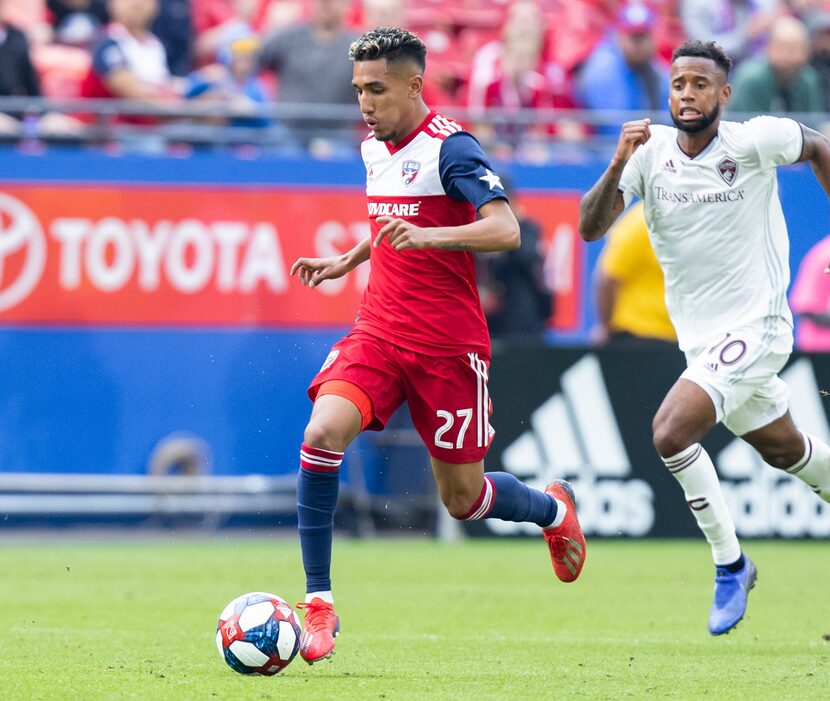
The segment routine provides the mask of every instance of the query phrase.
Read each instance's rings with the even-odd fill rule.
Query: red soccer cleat
[[[328,658],[334,653],[335,639],[339,631],[339,618],[336,614],[332,605],[315,596],[310,602],[303,602],[296,604],[297,608],[305,610],[305,615],[302,635],[300,645],[300,653],[302,657],[309,665]]]
[[[543,534],[547,542],[553,567],[558,578],[564,582],[573,582],[578,578],[583,567],[586,557],[586,541],[577,517],[574,492],[569,483],[563,480],[556,480],[548,485],[545,490],[546,495],[564,502],[567,507],[567,512],[560,526],[543,528]]]

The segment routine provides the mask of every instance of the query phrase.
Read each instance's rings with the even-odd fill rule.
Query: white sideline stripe
[[[293,489],[296,482],[295,474],[276,477],[254,474],[242,476],[186,475],[95,474],[89,473],[10,473],[0,472],[0,492],[64,493],[158,493],[169,494],[176,493],[201,494],[262,493]]]
[[[90,495],[74,494],[60,495],[21,495],[0,495],[0,513],[11,515],[44,514],[85,515],[91,514],[138,515],[150,515],[155,513],[186,514],[221,514],[244,513],[252,514],[273,513],[296,513],[296,494],[193,495],[183,494],[154,495],[142,494],[98,494]]]

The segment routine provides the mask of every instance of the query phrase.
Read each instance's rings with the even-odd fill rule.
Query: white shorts
[[[783,318],[768,317],[752,324],[738,328],[705,346],[686,352],[687,368],[680,376],[697,384],[708,393],[715,407],[718,422],[722,422],[737,437],[770,424],[788,411],[789,387],[777,376],[791,355],[793,343],[792,328]]]

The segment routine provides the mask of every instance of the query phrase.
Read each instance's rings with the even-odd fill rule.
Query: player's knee
[[[306,427],[303,440],[305,445],[328,451],[342,452],[346,449],[348,442],[345,437],[338,432],[336,428],[324,422],[316,421],[312,421]]]
[[[782,446],[768,446],[759,451],[765,463],[777,469],[785,470],[795,465],[801,459],[803,451],[800,447]]]
[[[659,421],[655,419],[652,429],[653,433],[653,444],[658,454],[663,458],[668,458],[678,454],[689,447],[690,443],[684,435],[673,427],[666,421]]]

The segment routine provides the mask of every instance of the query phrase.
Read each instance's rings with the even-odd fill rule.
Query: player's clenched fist
[[[374,241],[374,247],[379,246],[385,237],[391,246],[399,252],[407,249],[424,248],[428,247],[428,241],[425,230],[418,227],[402,219],[385,216],[380,216],[375,220],[382,226]]]
[[[624,123],[618,141],[615,157],[620,160],[627,161],[638,147],[648,141],[651,136],[650,128],[651,120],[647,118],[646,119],[633,121]]]

